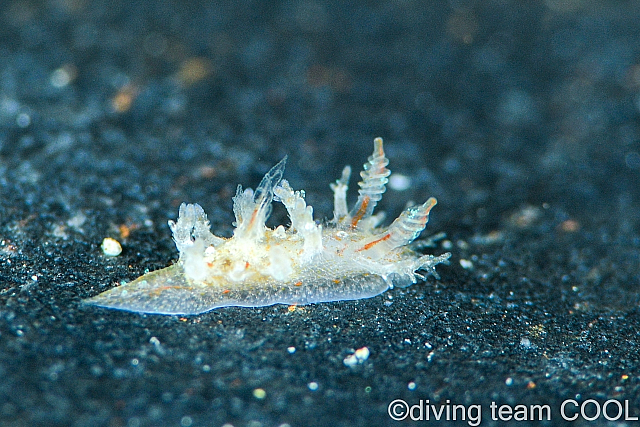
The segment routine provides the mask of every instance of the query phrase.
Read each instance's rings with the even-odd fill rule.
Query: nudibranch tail
[[[172,266],[146,274],[127,284],[113,288],[87,300],[94,305],[138,312],[181,315],[198,314],[220,307],[236,306],[255,307],[277,304],[302,304],[368,298],[377,295],[394,286],[408,286],[428,274],[436,275],[435,266],[448,261],[449,253],[436,256],[419,254],[412,243],[425,228],[436,199],[431,197],[423,204],[405,209],[389,227],[378,227],[385,215],[372,213],[383,193],[390,173],[381,138],[375,138],[373,153],[365,164],[357,202],[350,212],[347,205],[347,192],[351,168],[345,166],[340,179],[330,186],[334,193],[334,219],[322,225],[314,220],[312,207],[306,204],[304,190],[295,191],[283,177],[286,157],[267,172],[255,191],[239,187],[232,201],[236,227],[232,238],[224,239],[211,234],[205,211],[198,204],[181,204],[177,221],[168,221],[180,256],[178,262]],[[270,213],[272,200],[281,202],[287,210],[292,225],[287,229],[281,225],[273,229],[266,227],[265,222]]]

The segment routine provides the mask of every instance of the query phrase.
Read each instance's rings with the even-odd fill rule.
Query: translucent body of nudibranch
[[[233,237],[226,239],[212,235],[206,214],[198,204],[181,204],[177,222],[169,221],[175,243],[180,254],[179,261],[172,266],[146,274],[127,284],[116,287],[88,300],[89,304],[137,312],[186,315],[202,313],[219,307],[236,306],[255,307],[276,304],[303,304],[367,298],[377,295],[394,286],[407,286],[425,277],[417,271],[436,276],[435,265],[448,261],[449,253],[438,256],[418,254],[409,246],[425,228],[430,211],[436,203],[436,198],[430,198],[423,204],[407,208],[389,227],[378,227],[383,215],[373,215],[374,208],[382,196],[390,173],[381,138],[375,138],[373,153],[365,164],[357,202],[350,211],[346,202],[350,168],[345,166],[341,178],[331,185],[334,195],[334,218],[323,225],[313,220],[313,209],[305,203],[303,191],[294,191],[286,180],[282,179],[286,157],[267,173],[255,191],[239,186],[233,201],[233,208],[236,219]],[[292,224],[287,230],[281,225],[272,230],[264,226],[274,199],[286,207]]]

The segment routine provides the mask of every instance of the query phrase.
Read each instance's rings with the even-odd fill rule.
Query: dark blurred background
[[[550,404],[555,426],[562,423],[557,409],[564,399],[631,399],[636,416],[640,413],[638,372],[640,263],[639,207],[640,139],[640,3],[636,1],[551,0],[522,2],[502,1],[189,1],[4,0],[0,4],[0,424],[10,426],[200,426],[396,425],[387,414],[387,404],[397,398],[466,404]],[[206,209],[215,234],[231,235],[231,198],[238,183],[255,187],[263,174],[287,153],[289,160],[285,176],[295,188],[304,189],[318,219],[332,217],[332,195],[328,186],[348,163],[357,171],[379,136],[383,137],[394,179],[379,207],[395,217],[408,202],[438,197],[428,229],[448,236],[432,253],[453,252],[452,264],[439,269],[441,277],[368,300],[315,305],[300,308],[222,309],[197,317],[144,316],[89,307],[80,301],[145,272],[163,267],[178,258],[165,222],[176,217],[180,202],[198,202]],[[106,257],[99,247],[104,237],[116,238],[124,247],[120,257]],[[342,360],[365,345],[372,354],[364,363],[349,368]],[[283,209],[274,209],[273,224],[288,222]],[[481,425],[504,425],[486,415]]]

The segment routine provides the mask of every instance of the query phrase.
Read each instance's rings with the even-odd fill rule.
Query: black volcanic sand
[[[458,425],[532,425],[532,405],[548,405],[552,425],[570,424],[561,417],[576,415],[575,405],[587,401],[586,416],[609,400],[607,416],[614,419],[627,402],[627,418],[640,416],[640,183],[640,5],[637,1],[451,2],[347,2],[6,0],[0,4],[0,425],[5,426],[331,426],[438,425],[433,410],[457,408]],[[424,236],[444,231],[448,237],[427,253],[453,252],[451,265],[437,268],[441,276],[369,299],[298,307],[228,308],[188,317],[137,314],[88,306],[81,301],[178,259],[166,221],[176,218],[180,202],[199,202],[208,214],[215,234],[229,237],[232,231],[231,199],[238,183],[253,187],[274,163],[289,154],[285,178],[297,189],[304,189],[318,219],[332,217],[332,194],[328,186],[348,163],[358,172],[377,136],[383,136],[395,181],[378,207],[393,218],[411,201],[439,198]],[[430,421],[397,423],[388,416],[388,405],[397,398],[422,407]],[[118,257],[106,257],[99,246],[105,237],[116,238],[124,248]],[[285,210],[279,205],[268,224],[288,223]],[[349,365],[349,356],[366,346],[370,357]],[[579,414],[574,426],[601,425],[608,420],[587,421]],[[482,420],[470,420],[472,405],[480,405]],[[349,200],[356,198],[355,172]],[[418,406],[407,417],[420,418]]]

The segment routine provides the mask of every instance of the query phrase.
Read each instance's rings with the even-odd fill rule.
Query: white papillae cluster
[[[179,262],[164,269],[145,274],[131,283],[107,291],[89,300],[94,305],[141,312],[171,314],[198,314],[218,307],[233,306],[262,306],[274,304],[300,304],[366,298],[377,295],[394,286],[407,286],[429,274],[436,276],[435,265],[448,261],[449,253],[438,256],[420,254],[411,249],[411,244],[425,228],[431,210],[436,204],[435,198],[429,198],[424,204],[409,207],[387,227],[379,227],[384,215],[372,212],[385,191],[390,173],[381,138],[375,138],[373,151],[362,171],[358,198],[353,208],[348,210],[347,193],[351,169],[345,166],[341,178],[331,185],[334,195],[334,218],[322,224],[313,219],[313,207],[306,205],[304,191],[295,191],[283,177],[286,157],[268,172],[255,190],[238,188],[233,200],[236,227],[231,238],[226,239],[212,235],[206,214],[198,204],[181,204],[177,222],[169,221],[175,243],[180,254]],[[271,229],[265,225],[274,201],[282,203],[288,211],[290,226]]]
[[[265,280],[265,276],[278,281],[293,280],[314,263],[358,264],[360,271],[364,265],[370,273],[380,275],[391,285],[396,281],[413,283],[419,275],[415,270],[424,269],[434,274],[433,265],[443,261],[448,255],[439,258],[406,256],[405,247],[420,235],[428,220],[428,214],[437,201],[433,197],[421,205],[408,208],[386,229],[377,228],[384,215],[373,215],[374,208],[385,192],[389,174],[381,137],[374,140],[374,151],[365,164],[357,202],[350,211],[347,206],[347,195],[350,167],[345,168],[340,179],[331,185],[334,195],[334,218],[324,227],[313,219],[313,207],[306,205],[303,191],[294,191],[286,180],[282,178],[286,161],[286,157],[267,173],[255,191],[239,186],[234,198],[235,230],[232,239],[224,239],[213,235],[209,230],[209,223],[203,210],[198,204],[182,204],[177,222],[169,221],[185,273],[191,280],[204,281],[217,276],[231,283],[254,279]],[[272,230],[265,226],[273,200],[283,203],[288,212],[291,224],[287,230],[281,225]]]

